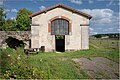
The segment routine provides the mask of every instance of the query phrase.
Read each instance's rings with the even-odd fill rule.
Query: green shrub
[[[3,49],[1,52],[0,57],[1,55],[0,60],[0,62],[1,66],[0,64],[1,70],[0,69],[1,73],[1,77],[0,75],[1,78],[10,79],[10,78],[19,79],[32,78],[32,76],[31,76],[33,73],[32,68],[28,65],[27,54],[26,56],[22,48],[17,48],[17,50],[12,49],[10,48],[6,48],[8,49]]]

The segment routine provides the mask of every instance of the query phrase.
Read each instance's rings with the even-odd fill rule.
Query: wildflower
[[[19,59],[17,60],[21,59],[19,54],[17,59]]]
[[[10,64],[13,65],[13,63]]]
[[[20,58],[21,57],[16,58],[19,60]]]
[[[10,57],[10,53],[8,56]]]
[[[35,75],[35,71],[33,69],[33,75]]]
[[[42,62],[42,59],[40,59],[40,62]]]

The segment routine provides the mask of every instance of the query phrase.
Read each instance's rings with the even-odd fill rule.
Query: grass
[[[100,56],[106,57],[114,61],[119,62],[119,48],[120,50],[119,45],[119,40],[115,39],[91,39],[90,41],[90,45],[94,45],[98,47],[99,48],[95,49],[96,54]]]
[[[87,77],[83,74],[83,72],[78,73],[80,72],[78,70],[80,69],[76,69],[78,68],[74,66],[78,66],[69,59],[64,58],[66,57],[60,56],[62,54],[56,54],[59,56],[54,56],[54,54],[51,55],[53,56],[47,57],[49,56],[45,56],[45,58],[43,55],[39,54],[38,55],[30,56],[30,60],[31,58],[30,62],[31,66],[32,66],[39,69],[41,71],[45,72],[45,75],[42,77],[45,79],[59,79],[61,78],[65,79],[69,78],[72,79],[79,78],[83,78]],[[41,74],[40,74],[41,76],[43,75]],[[45,54],[47,55],[47,53]],[[39,56],[41,57],[38,57]]]
[[[119,54],[118,47],[115,46],[118,41],[119,40],[113,40],[107,41],[110,43],[106,43],[106,40],[91,40],[90,43],[90,49],[88,50],[83,50],[71,52],[54,53],[52,52],[41,53],[32,55],[29,56],[30,60],[29,58],[29,64],[30,62],[31,66],[39,69],[39,71],[42,71],[41,73],[40,74],[42,77],[42,78],[47,79],[76,79],[76,78],[79,79],[86,79],[90,77],[85,73],[87,72],[83,70],[78,66],[80,65],[76,63],[71,60],[73,58],[78,58],[85,57],[83,58],[99,57],[105,57],[110,59],[116,62],[119,62]],[[105,44],[107,44],[112,45],[111,47]],[[114,46],[113,46],[112,41],[114,42]],[[44,72],[44,76],[43,76],[43,72],[42,74],[43,71]],[[97,45],[97,49],[96,47]],[[101,44],[98,44],[99,43]]]
[[[80,68],[80,64],[78,64],[72,61],[73,58],[80,58],[82,57],[90,59],[90,58],[95,57],[105,57],[110,59],[116,62],[119,62],[119,53],[118,44],[118,40],[110,40],[112,39],[105,41],[107,40],[96,39],[98,40],[95,39],[91,40],[90,41],[90,49],[88,50],[83,50],[71,52],[64,52],[60,53],[50,52],[41,53],[29,55],[28,58],[27,64],[32,68],[32,72],[34,72],[31,74],[35,75],[35,76],[31,78],[50,79],[88,79],[91,77],[87,75],[85,70],[83,70]],[[109,43],[109,47],[108,45]]]

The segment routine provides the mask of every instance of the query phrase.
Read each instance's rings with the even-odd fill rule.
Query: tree
[[[15,22],[15,20],[9,19],[5,19],[6,17],[7,12],[4,12],[6,11],[2,8],[0,8],[0,31],[6,31],[14,29],[12,27],[14,26]]]
[[[95,37],[97,38],[101,38],[103,36],[100,34],[96,34]]]
[[[5,24],[3,26],[5,31],[14,31],[15,29],[14,30],[15,26],[15,20],[13,19],[7,19],[6,21],[5,19]]]
[[[5,22],[6,14],[4,9],[2,8],[0,8],[0,31],[3,30],[4,30],[5,26],[4,27]]]
[[[23,31],[30,30],[31,19],[29,17],[30,13],[31,15],[32,13],[33,12],[27,9],[23,8],[24,9],[20,9],[17,14],[16,22],[16,26],[17,30]]]

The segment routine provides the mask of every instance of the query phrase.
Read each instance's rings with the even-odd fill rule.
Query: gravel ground
[[[76,58],[72,59],[74,62],[75,60],[75,62],[80,64],[81,69],[86,70],[88,75],[91,77],[89,78],[98,79],[119,79],[119,64],[113,61],[103,57],[95,57],[93,58]]]

